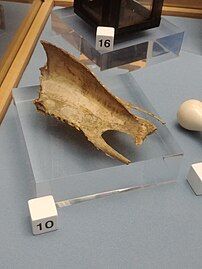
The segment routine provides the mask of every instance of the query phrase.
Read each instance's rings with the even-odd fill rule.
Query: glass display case
[[[115,34],[119,35],[127,32],[143,30],[159,26],[160,22],[163,3],[163,0],[140,0],[136,1],[132,0],[101,0],[103,1],[95,0],[74,0],[74,12],[82,18],[88,23],[96,27],[99,26],[110,26],[116,29]]]

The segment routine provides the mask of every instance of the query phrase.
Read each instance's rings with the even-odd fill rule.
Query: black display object
[[[110,26],[116,28],[116,36],[124,33],[133,31],[133,32],[147,29],[156,27],[160,24],[162,8],[164,0],[140,0],[136,1],[132,0],[74,0],[74,12],[78,15],[83,19],[89,24],[95,27],[100,26]]]

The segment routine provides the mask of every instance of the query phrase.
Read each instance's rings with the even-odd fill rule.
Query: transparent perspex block
[[[37,112],[32,100],[38,97],[39,86],[32,86],[30,87],[14,89],[13,94],[17,112],[17,117],[22,130],[22,137],[24,141],[36,189],[36,196],[52,194],[56,201],[89,195],[114,190],[130,187],[157,184],[160,182],[169,182],[177,179],[181,160],[183,154],[167,127],[151,117],[133,110],[134,114],[138,114],[154,123],[157,127],[157,131],[148,137],[141,146],[135,146],[132,138],[127,135],[113,131],[105,133],[104,137],[107,142],[121,153],[132,161],[128,166],[122,163],[105,155],[102,151],[98,151],[84,136],[81,132],[55,119]],[[112,93],[149,111],[156,113],[141,89],[137,84],[131,72],[119,75],[109,72],[98,72],[99,79],[109,88]]]
[[[184,34],[183,30],[163,18],[159,27],[136,33],[131,33],[116,40],[113,51],[107,52],[97,51],[95,48],[95,30],[74,13],[73,8],[65,8],[53,11],[51,15],[52,25],[52,29],[81,53],[81,59],[85,64],[89,64],[89,59],[99,66],[101,70],[104,70],[115,67],[126,69],[130,71],[135,70],[152,64],[161,62],[175,57],[179,55],[182,44]]]

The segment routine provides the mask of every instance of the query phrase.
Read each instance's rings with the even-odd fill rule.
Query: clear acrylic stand
[[[133,162],[127,166],[114,159],[109,158],[102,151],[98,151],[84,136],[84,135],[73,128],[60,122],[53,118],[37,113],[32,100],[38,96],[39,85],[34,87],[20,88],[14,90],[13,94],[19,121],[22,128],[22,132],[29,158],[34,181],[36,184],[36,192],[37,196],[52,194],[56,201],[94,194],[113,190],[131,187],[156,184],[160,182],[172,181],[177,179],[181,159],[183,154],[166,126],[152,118],[141,113],[133,112],[152,121],[157,127],[157,132],[149,136],[140,147],[135,146],[133,140],[125,134],[114,132],[109,132],[104,135],[105,140],[130,159]],[[156,113],[139,86],[138,86],[131,73],[119,75],[99,72],[99,77],[106,86],[116,95],[125,99],[151,112]]]
[[[124,36],[116,40],[113,51],[109,52],[103,52],[95,50],[95,30],[74,13],[73,8],[67,8],[65,9],[57,10],[52,13],[52,28],[55,32],[57,34],[61,36],[74,47],[83,54],[81,58],[88,65],[89,59],[99,66],[102,71],[110,68],[117,67],[130,70],[135,70],[152,64],[161,62],[169,59],[178,56],[181,48],[184,32],[179,28],[162,17],[161,23],[159,27],[136,33],[130,33],[130,35]]]

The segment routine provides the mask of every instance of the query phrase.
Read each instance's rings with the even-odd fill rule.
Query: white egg
[[[184,102],[180,107],[177,114],[178,123],[184,128],[193,131],[202,131],[202,102],[198,100],[191,99]]]

